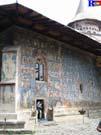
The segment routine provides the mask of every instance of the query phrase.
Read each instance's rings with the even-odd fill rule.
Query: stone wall
[[[69,45],[60,42],[41,35],[37,33],[28,31],[26,30],[18,29],[15,33],[15,37],[14,44],[17,45],[21,46],[21,62],[19,74],[19,90],[21,94],[20,99],[20,105],[23,107],[30,107],[33,101],[38,98],[42,98],[45,99],[45,106],[50,106],[65,105],[67,108],[72,107],[89,107],[87,106],[93,107],[97,105],[99,105],[100,107],[101,90],[100,86],[99,73],[95,63],[95,56],[92,55],[88,53],[78,49],[68,48]],[[49,72],[46,75],[48,79],[46,81],[42,82],[36,82],[35,79],[35,64],[37,55],[44,56],[47,66],[46,72]]]
[[[96,66],[96,56],[94,56],[94,55],[79,49],[72,47],[68,44],[63,43],[53,39],[47,37],[37,33],[20,28],[16,27],[13,27],[13,46],[20,48],[17,52],[17,62],[16,91],[16,98],[15,96],[16,104],[16,109],[19,110],[24,110],[31,109],[32,105],[36,108],[36,100],[39,99],[43,99],[44,101],[45,112],[47,112],[48,107],[54,107],[56,112],[56,108],[62,108],[63,111],[66,115],[66,111],[71,110],[68,108],[78,108],[76,111],[80,108],[85,107],[93,108],[97,107],[100,108],[101,106],[101,101],[100,103],[101,95],[101,75],[98,70]],[[44,71],[45,77],[44,75],[45,80],[43,81],[36,81],[35,78],[35,65],[37,58],[41,58],[44,62],[45,69]],[[61,110],[57,110],[60,111],[62,114]]]

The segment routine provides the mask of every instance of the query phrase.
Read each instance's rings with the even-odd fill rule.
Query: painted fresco
[[[101,97],[100,84],[101,79],[100,78],[98,82],[98,72],[95,63],[95,59],[93,56],[87,55],[86,54],[79,51],[79,52],[75,50],[69,49],[63,44],[57,41],[53,41],[52,39],[44,38],[41,34],[41,36],[35,33],[33,33],[34,37],[30,35],[26,34],[20,35],[18,33],[19,39],[20,40],[18,40],[22,46],[21,50],[21,64],[19,78],[20,78],[19,85],[20,92],[21,98],[21,106],[27,108],[31,106],[32,100],[36,98],[37,97],[44,97],[47,99],[49,107],[50,106],[56,106],[59,102],[59,104],[64,105],[68,107],[79,106],[79,105],[83,106],[84,105],[86,106],[88,103],[99,102]],[[43,83],[42,82],[38,83],[36,83],[35,78],[35,65],[36,57],[38,52],[39,52],[43,53],[47,60],[48,80]],[[80,87],[82,84],[82,93]]]
[[[9,85],[2,85],[0,91],[0,107],[1,105],[0,109],[1,107],[0,112],[1,110],[1,109],[8,112],[11,112],[15,110],[15,85],[11,84]]]
[[[37,59],[35,58],[39,57],[38,58],[42,56],[37,54],[41,54],[42,50],[31,47],[28,47],[24,46],[23,48],[22,46],[21,59],[20,75],[19,87],[20,89],[20,104],[22,108],[30,108],[32,107],[33,101],[34,100],[36,96],[45,97],[47,96],[47,87],[46,83],[42,83],[41,85],[41,83],[36,85],[35,76],[35,63]],[[42,47],[42,44],[41,45]]]
[[[48,91],[50,102],[51,102],[52,99],[52,102],[54,97],[55,101],[60,101],[62,96],[62,87],[61,78],[62,72],[61,74],[62,67],[61,63],[51,62],[49,62],[48,65],[48,70],[49,68],[48,75],[49,79],[48,80]],[[52,107],[53,106],[52,103],[49,103]],[[55,104],[54,102],[53,104]]]
[[[20,75],[20,83],[19,81],[20,95],[21,95],[20,98],[20,103],[22,107],[27,108],[31,108],[32,104],[33,93],[35,85],[35,74],[34,65],[33,52],[33,48],[29,47],[29,48],[27,47],[23,47],[25,48],[22,48],[21,58],[21,62]]]
[[[4,81],[14,80],[15,79],[16,71],[16,53],[14,52],[6,52],[8,53],[4,52],[2,55],[2,69],[1,80]]]
[[[47,85],[46,83],[36,83],[35,89],[34,92],[34,98],[36,96],[37,97],[41,97],[46,98],[48,96]]]
[[[90,58],[90,56],[82,56],[81,58],[80,54],[76,54],[78,53],[72,51],[68,51],[64,50],[64,54],[63,65],[64,70],[63,82],[66,82],[63,84],[64,92],[65,90],[65,95],[69,101],[70,101],[72,105],[77,105],[75,104],[81,103],[81,106],[85,105],[83,104],[84,102],[86,106],[87,105],[87,101],[89,102],[93,102],[95,100],[99,100],[98,95],[97,97],[98,92],[100,92],[98,88],[97,71],[95,66],[94,63],[93,59]],[[82,94],[80,90],[80,89],[80,85],[81,83],[83,87],[82,90]]]

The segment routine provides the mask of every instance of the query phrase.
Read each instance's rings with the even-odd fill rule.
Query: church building
[[[96,109],[101,115],[101,61],[97,64],[97,58],[101,56],[101,45],[99,42],[92,39],[70,28],[48,18],[24,6],[17,3],[6,5],[0,6],[0,119],[4,121],[6,117],[6,121],[13,120],[20,121],[24,121],[26,125],[29,122],[34,111],[39,113],[36,113],[38,119],[44,119],[49,120],[49,110],[53,110],[53,117],[64,115],[78,115],[80,110],[82,109],[86,111],[86,113],[93,114]],[[73,28],[81,30],[81,29],[88,33],[92,35],[96,34],[99,35],[100,28],[99,21],[91,20],[87,19],[85,20],[76,21],[70,24]]]

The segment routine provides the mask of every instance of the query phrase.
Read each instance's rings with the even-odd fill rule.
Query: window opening
[[[38,60],[35,66],[36,72],[36,80],[40,81],[44,81],[44,64],[40,61],[42,60]]]

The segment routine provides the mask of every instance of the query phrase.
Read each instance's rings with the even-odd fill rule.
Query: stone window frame
[[[37,76],[38,77],[35,77],[37,81],[44,81],[44,63],[40,60],[42,59],[37,59],[37,62],[35,64],[35,68]]]
[[[38,52],[36,56],[36,60],[35,65],[35,67],[37,63],[39,67],[41,64],[43,67],[43,79],[40,78],[38,79],[37,80],[35,76],[35,80],[39,82],[40,81],[44,81],[42,82],[46,81],[47,83],[48,79],[48,75],[47,64],[47,60],[45,56],[42,52]],[[37,72],[40,72],[40,68],[39,71]],[[35,70],[36,72],[36,67]]]

